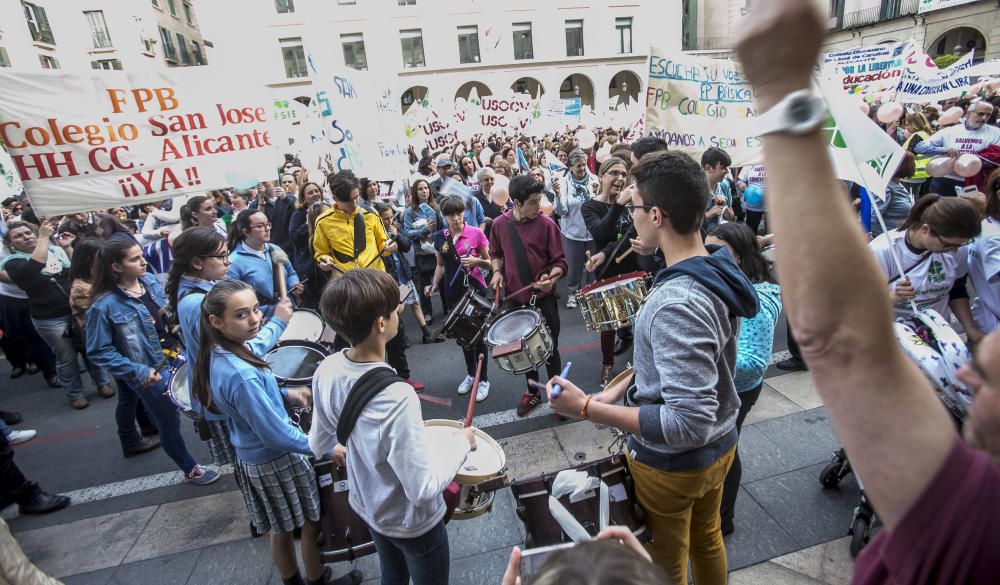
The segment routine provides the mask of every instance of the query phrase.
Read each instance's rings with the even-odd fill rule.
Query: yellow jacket
[[[379,215],[365,211],[359,206],[349,215],[342,211],[336,202],[333,207],[317,219],[313,242],[314,257],[317,263],[329,258],[338,269],[344,272],[357,268],[368,268],[384,270],[384,266],[380,257],[388,239]],[[354,259],[354,250],[355,218],[359,212],[363,214],[365,233],[365,247]]]

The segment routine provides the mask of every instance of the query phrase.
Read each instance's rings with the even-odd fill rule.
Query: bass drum
[[[352,561],[376,552],[369,526],[350,508],[346,466],[342,467],[332,461],[326,460],[315,465],[321,506],[319,548],[323,564],[346,561]]]

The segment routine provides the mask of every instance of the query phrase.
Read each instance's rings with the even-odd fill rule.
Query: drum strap
[[[390,367],[377,367],[366,372],[355,382],[349,393],[337,425],[337,438],[339,443],[345,446],[364,408],[376,395],[393,383],[405,381]]]
[[[617,258],[622,247],[626,242],[630,242],[630,236],[634,230],[634,224],[631,224],[629,227],[619,240],[613,252],[606,258],[605,262],[600,271],[595,277],[595,280],[600,280],[604,278],[605,274]]]
[[[509,235],[514,254],[516,267],[523,286],[527,286],[534,282],[531,269],[522,240],[514,224],[513,218],[509,218],[507,223]]]
[[[354,230],[353,243],[353,257],[335,250],[331,250],[333,254],[339,262],[344,263],[355,261],[365,249],[367,244],[365,223],[364,216],[364,210],[359,209],[354,218],[353,226]]]

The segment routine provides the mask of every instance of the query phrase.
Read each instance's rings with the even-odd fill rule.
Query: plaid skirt
[[[292,453],[262,464],[251,464],[239,461],[246,478],[244,493],[251,519],[258,532],[262,534],[271,531],[277,533],[292,531],[303,526],[306,520],[318,522],[320,518],[320,501],[314,468],[306,457],[300,454]]]
[[[220,466],[231,463],[234,467],[234,471],[238,470],[236,453],[230,438],[230,431],[227,422],[223,420],[211,420],[207,422],[209,427],[210,435],[208,442],[208,447],[213,464]]]

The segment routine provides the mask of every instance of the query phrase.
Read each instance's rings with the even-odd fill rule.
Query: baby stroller
[[[895,336],[906,354],[918,367],[927,378],[960,430],[971,399],[970,390],[956,378],[956,371],[971,359],[971,355],[963,341],[942,316],[933,309],[919,311],[912,317],[898,320],[894,324]],[[850,551],[855,557],[869,541],[878,516],[866,496],[861,479],[855,476],[861,491],[860,501],[854,512],[848,533],[851,537]],[[843,447],[835,453],[831,462],[821,470],[819,480],[824,489],[837,487],[845,477],[853,472]]]

